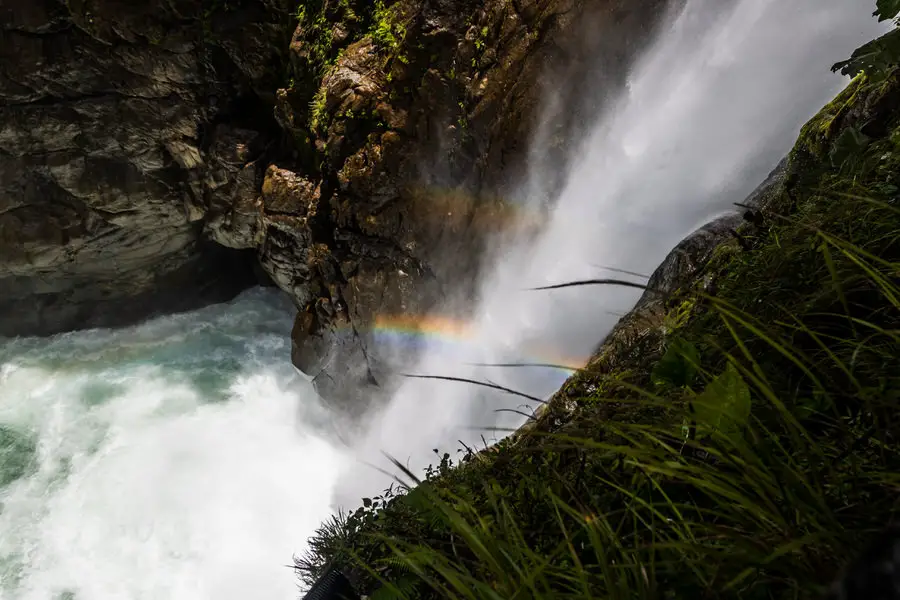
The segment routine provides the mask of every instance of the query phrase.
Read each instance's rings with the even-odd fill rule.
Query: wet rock
[[[709,261],[718,247],[725,242],[739,240],[747,218],[746,209],[738,207],[702,226],[684,239],[671,251],[653,273],[648,282],[648,291],[643,294],[637,303],[634,310],[639,311],[655,303],[662,303],[666,297],[681,287],[688,285],[696,275]],[[787,174],[788,157],[785,157],[756,189],[740,204],[752,210],[765,210],[774,198],[783,188]]]
[[[274,127],[261,90],[273,90],[288,34],[283,6],[271,0],[253,0],[210,6],[198,0],[148,0],[144,2],[39,0],[0,7],[4,16],[0,33],[0,290],[0,335],[43,334],[81,327],[125,323],[157,312],[185,308],[231,296],[253,280],[251,261],[205,242],[202,221],[212,214],[210,230],[222,229],[216,222],[227,218],[239,223],[248,220],[247,190],[258,186],[258,160]],[[234,238],[220,240],[231,248],[252,247],[252,226],[244,222]]]
[[[586,366],[566,383],[553,397],[549,403],[539,407],[534,418],[521,427],[514,435],[517,444],[536,429],[543,431],[555,430],[561,424],[569,421],[577,406],[574,399],[594,391],[589,388],[602,378],[602,374],[612,373],[623,364],[633,361],[635,356],[646,356],[663,350],[667,333],[666,319],[669,301],[681,290],[701,290],[712,294],[715,283],[705,271],[719,250],[740,251],[738,239],[743,234],[749,233],[756,225],[747,219],[749,215],[743,207],[756,211],[766,212],[783,195],[791,173],[789,157],[785,157],[756,189],[733,210],[712,220],[691,233],[670,252],[649,278],[646,291],[631,310],[622,317],[594,350]],[[585,386],[585,381],[593,382]]]
[[[231,294],[252,279],[251,261],[294,300],[299,312],[294,332],[294,360],[329,397],[355,395],[352,390],[385,389],[388,376],[383,346],[372,334],[379,316],[424,314],[456,291],[463,307],[470,302],[489,234],[511,227],[537,227],[516,211],[513,197],[530,165],[529,147],[546,171],[532,174],[533,187],[551,196],[569,159],[562,148],[574,146],[605,98],[621,89],[630,63],[651,33],[666,0],[516,0],[396,0],[377,5],[366,0],[330,0],[301,6],[276,0],[203,3],[196,0],[154,0],[126,5],[112,0],[38,0],[19,10],[0,9],[5,18],[0,43],[0,276],[0,334],[50,332],[91,324],[107,324]]]
[[[470,300],[488,234],[522,222],[507,197],[528,166],[529,141],[545,135],[537,125],[543,119],[554,136],[573,146],[597,105],[585,103],[586,81],[612,93],[620,88],[631,60],[650,34],[664,0],[584,2],[579,0],[458,2],[442,0],[398,0],[379,12],[364,2],[323,3],[321,14],[304,13],[291,42],[292,87],[278,91],[276,117],[297,144],[294,164],[279,164],[308,180],[318,193],[316,216],[279,220],[277,228],[270,225],[261,255],[266,271],[295,298],[300,311],[293,335],[295,364],[314,378],[325,395],[359,401],[386,388],[385,347],[371,336],[378,316],[421,314],[446,301],[449,289]],[[563,171],[566,158],[556,145],[540,157],[550,173]],[[567,109],[542,111],[551,90],[559,92]],[[317,262],[296,247],[301,243],[317,246]],[[548,191],[560,182],[547,176],[544,186]],[[311,187],[290,192],[304,199]]]

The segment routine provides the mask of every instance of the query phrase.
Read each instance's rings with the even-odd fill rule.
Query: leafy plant
[[[835,72],[839,71],[844,75],[854,77],[863,71],[877,79],[885,73],[900,63],[900,29],[895,29],[883,36],[864,45],[856,50],[849,59],[836,63],[831,70]],[[896,0],[877,0],[876,10],[873,14],[878,17],[878,21],[896,20],[900,10],[900,2]]]
[[[733,364],[729,362],[724,372],[714,379],[693,402],[696,420],[710,429],[729,435],[740,432],[747,424],[751,410],[750,390],[738,371]]]
[[[896,0],[877,0],[876,5],[876,10],[872,15],[878,17],[879,22],[887,20],[893,20],[897,18],[898,14],[900,14],[900,1]]]
[[[404,24],[397,16],[393,7],[386,7],[383,0],[377,0],[374,4],[374,19],[372,31],[372,35],[373,39],[387,49],[394,52],[398,51],[402,42],[406,35],[406,28]]]
[[[669,386],[679,388],[688,387],[693,381],[700,369],[700,355],[695,345],[683,339],[675,338],[669,345],[665,354],[652,371],[651,380],[655,386],[660,387]]]
[[[900,63],[900,29],[895,29],[883,36],[866,44],[855,50],[849,59],[836,63],[831,70],[835,72],[839,71],[844,75],[854,77],[863,72],[871,75],[876,78],[885,73]]]

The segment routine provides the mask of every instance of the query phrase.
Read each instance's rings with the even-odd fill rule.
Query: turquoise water
[[[298,585],[289,565],[315,527],[330,514],[331,488],[343,460],[341,451],[321,434],[331,423],[307,380],[289,364],[292,308],[278,293],[256,288],[228,304],[155,320],[129,329],[76,332],[47,339],[19,339],[0,343],[0,600],[33,600],[293,598]]]

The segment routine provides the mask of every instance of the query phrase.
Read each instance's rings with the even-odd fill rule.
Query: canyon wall
[[[540,215],[521,211],[525,182],[549,197],[565,173],[568,156],[606,99],[622,87],[629,65],[661,16],[665,0],[490,0],[486,2],[435,0],[317,0],[299,5],[279,0],[149,0],[140,4],[118,0],[40,0],[24,5],[3,0],[0,50],[0,335],[47,334],[82,327],[116,325],[225,298],[261,279],[281,287],[298,306],[292,359],[328,397],[342,397],[361,384],[382,384],[387,374],[371,331],[380,315],[421,315],[453,294],[470,301],[488,235],[513,225],[540,226]]]

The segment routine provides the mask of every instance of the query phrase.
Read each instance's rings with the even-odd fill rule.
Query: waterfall
[[[638,61],[620,98],[593,123],[584,143],[573,149],[572,166],[540,238],[509,244],[481,283],[481,298],[474,320],[475,339],[467,352],[449,356],[441,349],[423,353],[415,372],[488,381],[545,398],[565,380],[558,370],[477,368],[466,364],[528,360],[530,348],[541,348],[543,355],[587,357],[623,312],[627,312],[639,297],[637,289],[585,287],[536,292],[525,288],[612,275],[603,266],[650,274],[674,245],[696,228],[744,199],[789,150],[803,123],[847,83],[847,79],[831,73],[829,67],[882,30],[862,3],[842,0],[688,0]],[[435,461],[434,448],[453,453],[461,444],[479,446],[497,436],[484,428],[521,425],[525,417],[498,409],[526,412],[534,407],[516,397],[455,382],[411,379],[404,384],[381,413],[372,419],[366,436],[356,444],[357,459],[342,476],[335,493],[336,504],[353,505],[361,495],[388,483],[388,477],[372,467],[391,468],[380,452],[394,457],[416,471]],[[542,173],[539,148],[532,150],[532,173]],[[525,184],[520,202],[527,206],[540,200],[528,198]]]

